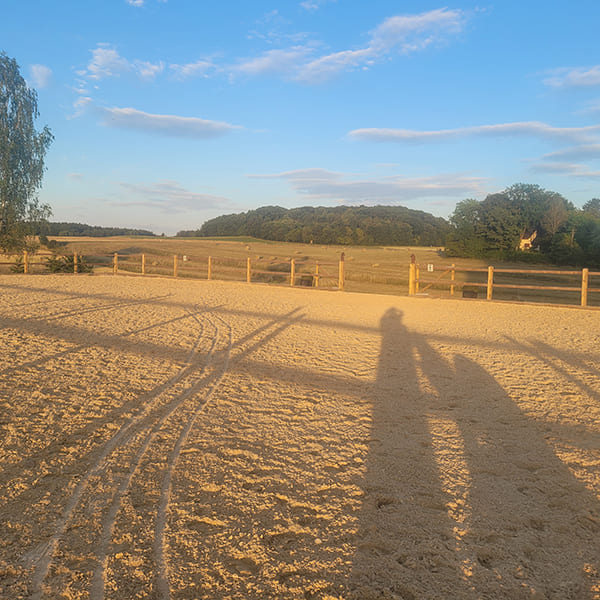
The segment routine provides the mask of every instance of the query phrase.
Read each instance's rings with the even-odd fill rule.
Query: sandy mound
[[[462,301],[388,297],[230,283],[92,276],[5,276],[0,278],[0,431],[2,445],[0,455],[0,594],[1,598],[182,599],[217,598],[330,599],[420,598],[600,599],[600,311]]]

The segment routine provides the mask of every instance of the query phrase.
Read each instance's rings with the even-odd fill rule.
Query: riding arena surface
[[[0,520],[0,599],[55,599],[303,599],[600,599],[600,311],[564,307],[374,295],[242,283],[120,276],[0,276]]]

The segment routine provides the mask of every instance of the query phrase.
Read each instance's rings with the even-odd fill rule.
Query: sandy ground
[[[0,598],[195,599],[205,598],[320,599],[548,598],[558,600],[600,598],[600,310],[407,298],[228,283],[126,277],[120,276],[0,276]]]

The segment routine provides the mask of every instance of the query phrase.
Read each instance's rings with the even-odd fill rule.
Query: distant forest
[[[49,236],[83,236],[98,237],[121,236],[156,236],[153,232],[145,230],[114,227],[93,226],[79,223],[57,222],[47,222],[43,224],[43,230],[39,232]]]
[[[425,212],[398,206],[350,207],[305,207],[290,209],[274,206],[268,206],[242,213],[225,215],[207,221],[197,230],[177,232],[178,237],[249,236],[267,240],[324,244],[357,245],[396,245],[400,246],[415,245],[430,246],[443,245],[451,227],[446,220]]]

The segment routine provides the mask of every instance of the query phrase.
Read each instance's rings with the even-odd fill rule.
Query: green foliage
[[[34,233],[35,224],[47,218],[50,213],[50,207],[38,203],[37,192],[41,186],[44,170],[44,157],[53,139],[50,131],[46,126],[40,133],[35,130],[34,121],[38,117],[37,96],[35,90],[30,89],[21,75],[16,61],[10,58],[4,53],[0,53],[0,250],[9,253],[22,250],[27,247],[28,237]]]
[[[13,273],[23,273],[25,272],[25,268],[24,257],[22,254],[21,256],[17,257],[14,264],[10,266],[10,271]]]
[[[79,223],[59,222],[49,222],[44,224],[44,231],[45,235],[60,236],[75,236],[98,237],[121,236],[138,236],[157,237],[153,232],[146,230],[116,227],[111,227],[93,226]]]
[[[75,265],[74,255],[68,255],[64,256],[53,256],[45,258],[45,268],[52,273],[74,273],[74,263]],[[85,257],[77,255],[77,263],[78,273],[89,273],[93,271],[93,266],[88,264],[85,260]]]
[[[458,203],[450,220],[452,230],[448,237],[447,255],[537,262],[546,259],[558,264],[585,264],[591,266],[600,265],[600,200],[594,199],[586,203],[581,211],[558,193],[546,190],[536,185],[516,184],[499,193],[489,195],[481,202],[470,199]],[[535,232],[536,236],[533,242],[533,249],[529,251],[519,251],[519,244],[521,237]]]
[[[219,236],[249,236],[266,240],[322,244],[327,245],[386,245],[393,246],[416,245],[430,246],[443,245],[450,227],[447,221],[424,212],[397,206],[353,207],[306,207],[290,209],[274,206],[267,206],[244,213],[224,215],[208,221],[198,230],[179,232],[178,236],[214,237]]]

